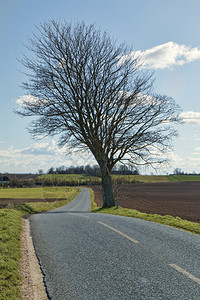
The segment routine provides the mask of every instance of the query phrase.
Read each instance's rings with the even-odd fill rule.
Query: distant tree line
[[[51,178],[40,177],[40,175],[43,175],[44,173],[42,169],[38,169],[38,178],[36,175],[32,178],[26,179],[21,179],[24,177],[17,175],[20,177],[14,176],[10,176],[6,172],[7,176],[0,173],[0,188],[16,188],[42,186],[68,186],[91,185],[97,185],[101,184],[101,173],[100,168],[96,165],[91,166],[87,165],[85,166],[79,166],[75,167],[73,166],[67,167],[63,166],[54,168],[55,167],[51,167],[47,172],[47,174],[84,174],[92,177],[90,177],[80,180],[75,178],[69,179],[63,178],[63,179],[55,177]],[[116,175],[139,175],[139,171],[132,166],[121,165],[114,168],[111,174]],[[119,184],[125,181],[118,178],[113,181],[114,184],[118,183]],[[98,178],[92,178],[96,176]]]
[[[117,169],[117,167],[112,170],[111,173],[111,174],[122,175],[139,175],[139,170],[136,168],[132,166],[122,165],[120,165]]]
[[[78,166],[76,167],[72,166],[68,167],[62,166],[55,168],[51,167],[48,171],[47,174],[84,174],[92,176],[99,177],[101,176],[101,172],[99,166],[95,165],[91,166],[89,165],[85,165],[87,166]],[[121,165],[119,167],[115,167],[111,172],[111,174],[120,175],[139,175],[139,171],[135,168],[131,166]]]
[[[200,173],[197,173],[193,171],[194,172],[188,172],[190,173],[182,171],[181,168],[176,168],[173,173],[173,175],[200,175]]]

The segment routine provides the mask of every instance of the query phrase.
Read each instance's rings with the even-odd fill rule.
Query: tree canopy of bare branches
[[[164,95],[158,95],[153,92],[153,85],[154,81],[152,75],[143,68],[141,59],[130,54],[132,50],[123,44],[118,45],[107,33],[96,29],[94,25],[86,25],[82,22],[73,26],[67,23],[60,23],[53,20],[38,26],[38,31],[29,42],[27,47],[33,56],[29,57],[24,57],[21,63],[29,69],[28,81],[23,84],[26,91],[33,98],[22,103],[22,110],[17,112],[23,116],[32,116],[37,117],[30,125],[29,130],[35,136],[47,136],[60,135],[60,146],[67,144],[73,147],[85,147],[91,151],[101,170],[103,191],[104,207],[109,207],[115,204],[112,188],[110,172],[117,163],[124,160],[129,160],[132,164],[162,162],[164,152],[170,147],[172,138],[177,134],[170,123],[178,121],[179,109],[172,98]]]

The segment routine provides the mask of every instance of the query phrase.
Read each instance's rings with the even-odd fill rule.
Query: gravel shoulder
[[[37,257],[36,258],[35,252],[30,234],[30,230],[29,221],[30,220],[22,218],[23,224],[23,228],[21,237],[21,241],[22,245],[21,250],[20,273],[23,279],[23,281],[21,289],[22,299],[25,300],[46,300],[48,299],[43,281],[43,275],[40,268]]]

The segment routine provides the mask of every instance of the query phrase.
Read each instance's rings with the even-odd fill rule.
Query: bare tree
[[[26,91],[32,96],[31,100],[23,102],[21,111],[17,112],[23,116],[33,116],[38,118],[30,124],[29,130],[35,136],[48,135],[46,136],[60,135],[60,146],[67,144],[73,147],[87,147],[95,158],[101,170],[104,207],[109,207],[115,205],[110,172],[117,162],[127,160],[133,163],[148,163],[161,162],[163,159],[157,155],[164,152],[170,146],[170,142],[176,133],[169,124],[178,120],[178,108],[173,99],[162,95],[153,94],[153,82],[152,75],[145,71],[139,58],[129,54],[132,50],[123,44],[119,45],[105,32],[95,29],[94,25],[87,26],[83,23],[78,23],[74,27],[70,24],[57,22],[53,20],[38,27],[38,31],[29,42],[28,48],[34,56],[23,58],[22,63],[29,69],[28,82],[23,84]]]

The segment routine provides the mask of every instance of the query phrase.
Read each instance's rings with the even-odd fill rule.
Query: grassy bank
[[[1,209],[0,212],[0,299],[13,300],[21,299],[20,290],[21,281],[21,277],[19,273],[21,252],[20,250],[21,244],[22,216],[28,213],[36,213],[53,209],[67,204],[73,200],[78,194],[81,190],[74,188],[65,188],[65,192],[61,187],[60,190],[62,196],[58,197],[58,190],[54,191],[55,193],[53,199],[57,195],[57,199],[65,197],[66,200],[57,201],[53,202],[44,202],[29,203],[19,204],[9,209]],[[32,188],[29,192],[29,198],[33,198],[34,192]],[[21,193],[24,193],[23,189],[21,189]],[[53,190],[50,191],[53,193]],[[11,191],[15,191],[15,189]],[[20,190],[18,193],[20,194]]]
[[[91,189],[91,211],[95,213],[103,213],[116,215],[130,217],[139,218],[144,220],[151,221],[161,224],[173,227],[180,229],[185,230],[194,234],[200,235],[200,223],[191,222],[191,221],[184,220],[178,217],[174,217],[169,215],[164,216],[156,214],[153,214],[143,213],[133,209],[124,208],[120,207],[117,210],[115,207],[107,208],[99,208],[95,202],[94,199],[94,193]]]
[[[191,181],[200,181],[200,175],[112,175],[112,177],[113,181],[130,182],[142,182],[146,183],[161,182],[170,182]],[[94,182],[100,183],[102,178],[98,177],[94,177],[89,175],[83,174],[49,174],[47,175],[43,175],[39,177],[38,176],[38,181],[42,181],[44,182],[48,180],[59,184],[60,183],[68,182],[80,184],[87,183],[96,183]]]
[[[19,274],[20,247],[20,239],[22,223],[21,218],[23,214],[23,211],[18,211],[14,209],[4,209],[0,211],[0,299],[20,299],[19,285],[21,284],[21,278]]]
[[[101,178],[92,176],[85,174],[47,174],[39,177],[37,179],[38,182],[42,182],[45,185],[51,186],[54,185],[63,185],[74,186],[92,184],[99,184]]]
[[[196,181],[200,181],[200,175],[170,175],[166,177],[168,178],[170,182],[185,182]]]

